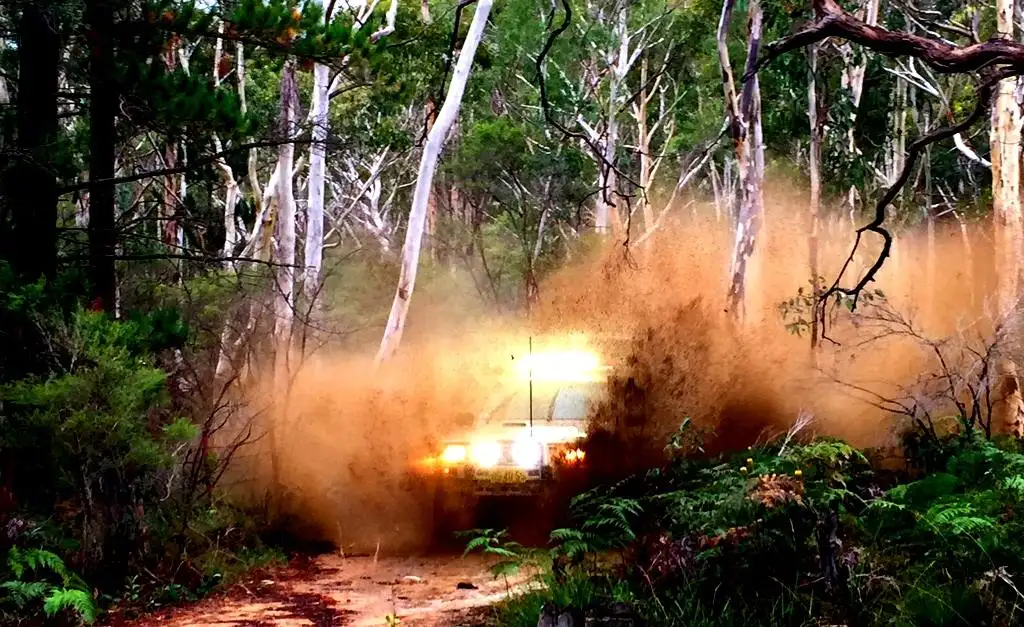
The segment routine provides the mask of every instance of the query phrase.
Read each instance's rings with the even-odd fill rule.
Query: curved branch
[[[846,12],[835,0],[813,0],[812,5],[815,16],[815,23],[800,31],[766,46],[766,53],[755,67],[745,75],[744,80],[781,55],[831,37],[838,37],[858,44],[889,57],[912,57],[920,59],[935,71],[946,74],[975,72],[993,65],[1008,66],[1016,75],[1024,74],[1024,44],[995,36],[984,42],[963,46],[906,32],[891,31],[879,26],[872,26]]]
[[[982,117],[990,102],[995,88],[999,81],[1017,73],[1015,69],[1005,69],[1001,71],[992,73],[978,89],[975,107],[969,116],[958,123],[938,129],[920,137],[910,145],[904,166],[898,178],[887,190],[876,204],[874,217],[869,223],[857,229],[854,243],[849,254],[833,284],[821,294],[815,306],[815,313],[824,337],[826,318],[826,309],[828,301],[833,295],[845,295],[853,298],[852,308],[856,308],[859,297],[868,284],[874,281],[876,276],[890,253],[892,244],[892,234],[883,226],[886,216],[886,209],[900,192],[908,180],[917,160],[928,145],[954,136],[968,129]],[[840,285],[854,258],[864,234],[870,232],[881,236],[883,243],[882,248],[872,265],[852,288],[845,288]]]

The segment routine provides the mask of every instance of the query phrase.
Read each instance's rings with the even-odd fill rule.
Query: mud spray
[[[541,299],[528,319],[432,320],[422,294],[414,299],[407,338],[396,361],[376,372],[371,365],[372,349],[361,355],[322,353],[304,362],[286,399],[274,398],[265,419],[275,421],[279,463],[279,482],[267,484],[267,453],[247,457],[258,490],[273,489],[303,534],[328,540],[346,551],[397,553],[423,544],[431,502],[408,481],[408,466],[454,428],[468,423],[493,391],[513,352],[523,349],[528,335],[578,331],[624,339],[619,374],[632,379],[642,398],[641,408],[620,408],[624,413],[640,412],[646,435],[657,451],[685,417],[717,433],[714,445],[720,449],[744,447],[773,432],[784,432],[801,411],[814,415],[814,432],[842,437],[860,446],[894,443],[893,416],[851,396],[849,390],[833,383],[836,378],[869,387],[895,385],[916,378],[929,357],[913,342],[890,341],[857,349],[857,331],[846,330],[839,347],[826,343],[815,365],[808,336],[798,337],[785,328],[777,306],[810,285],[805,194],[775,188],[766,196],[766,222],[748,289],[750,302],[745,324],[738,328],[724,309],[732,237],[728,223],[709,208],[683,215],[627,254],[620,242],[568,265],[541,285]],[[894,307],[935,336],[948,334],[983,317],[994,285],[990,238],[981,225],[939,224],[932,249],[940,267],[930,264],[925,230],[901,233],[877,283]],[[821,228],[820,269],[826,280],[833,280],[852,243],[852,225],[832,222]],[[878,243],[867,241],[862,258],[872,260]],[[254,398],[272,387],[266,383],[247,392]]]

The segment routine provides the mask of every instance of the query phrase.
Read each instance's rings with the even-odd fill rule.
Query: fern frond
[[[86,591],[62,588],[54,588],[44,601],[44,613],[51,618],[64,610],[72,610],[84,622],[88,624],[95,622],[97,613],[96,607],[92,598]]]
[[[42,598],[52,586],[44,582],[35,582],[9,581],[0,584],[0,588],[6,593],[6,597],[15,605],[20,608],[25,606],[28,602]]]
[[[471,539],[467,544],[464,552],[464,556],[478,549],[486,549],[492,544],[492,538],[487,536],[479,536]]]
[[[925,513],[924,520],[941,532],[946,532],[956,535],[975,535],[981,532],[987,531],[995,527],[995,520],[980,515],[970,504],[956,503],[954,504],[939,504],[934,506]]]
[[[497,546],[491,546],[484,549],[484,553],[507,558],[513,558],[517,557],[518,553],[505,547]]]
[[[14,574],[16,579],[21,579],[24,575],[26,570],[48,570],[56,574],[66,581],[69,577],[69,573],[62,559],[53,552],[36,548],[23,549],[13,546],[8,553],[8,566]]]
[[[514,575],[519,572],[521,565],[520,561],[512,560],[503,560],[490,567],[490,571],[494,577],[507,576]]]

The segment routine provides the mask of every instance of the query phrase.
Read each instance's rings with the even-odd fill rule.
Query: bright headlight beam
[[[512,450],[512,458],[514,463],[521,468],[528,469],[536,468],[540,465],[542,457],[541,445],[533,439],[520,439],[513,443]]]
[[[525,356],[518,363],[519,374],[524,379],[532,379],[536,381],[594,381],[599,379],[602,368],[601,360],[595,353],[581,350],[570,350],[536,353]]]
[[[470,451],[470,455],[472,463],[483,468],[490,468],[496,466],[500,460],[501,454],[501,447],[498,442],[488,441],[474,443]]]
[[[448,464],[457,464],[465,461],[467,457],[467,450],[465,446],[461,445],[448,445],[444,450],[441,456],[442,461]]]

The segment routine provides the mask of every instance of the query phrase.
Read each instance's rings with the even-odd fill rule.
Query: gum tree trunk
[[[450,85],[443,104],[425,142],[407,228],[397,289],[387,324],[376,359],[377,363],[392,357],[399,347],[404,330],[416,277],[427,210],[438,160],[447,134],[456,121],[476,50],[481,41],[493,0],[478,0],[473,18],[457,61]]]
[[[817,75],[818,45],[814,44],[809,49],[808,90],[808,112],[810,137],[809,156],[810,190],[809,219],[809,264],[811,276],[812,297],[816,300],[821,288],[818,278],[820,273],[818,255],[820,220],[820,204],[821,184],[820,177],[821,131],[818,119],[818,98]],[[819,331],[816,316],[811,316],[811,348],[813,352],[818,347]]]
[[[728,52],[726,39],[734,5],[734,0],[725,0],[718,29],[718,48],[727,108],[739,172],[738,206],[735,213],[736,221],[727,300],[727,309],[736,320],[743,321],[747,313],[747,270],[755,250],[756,241],[763,219],[762,183],[764,174],[764,166],[760,128],[760,102],[759,83],[756,74],[744,84],[743,91],[738,97]],[[752,0],[748,7],[749,25],[746,69],[754,68],[760,50],[762,23],[762,14],[759,0]]]
[[[997,283],[998,319],[1004,323],[1012,323],[1019,308],[1022,241],[1022,224],[1020,190],[1020,171],[1022,124],[1017,78],[1007,78],[999,83],[995,104],[992,111],[991,144],[993,212]],[[996,420],[993,425],[1004,432],[1021,433],[1021,418],[1024,413],[1016,364],[1010,358],[1002,358],[997,365],[1000,380]],[[1014,0],[997,0],[997,31],[1007,39],[1014,39]],[[1008,330],[1012,333],[1018,329],[1014,323]]]
[[[314,82],[312,98],[312,140],[309,169],[305,243],[304,252],[305,257],[303,287],[307,307],[311,307],[319,293],[322,274],[324,223],[326,142],[328,134],[329,80],[329,67],[318,63],[314,67]]]
[[[280,174],[277,187],[278,211],[275,234],[274,256],[276,280],[274,299],[275,329],[274,333],[277,343],[277,374],[285,373],[290,346],[294,317],[296,242],[296,208],[293,185],[294,143],[286,142],[280,146],[278,154],[278,169]],[[280,85],[281,103],[281,134],[288,139],[293,136],[296,122],[297,92],[295,77],[295,62],[290,58],[285,64]]]

